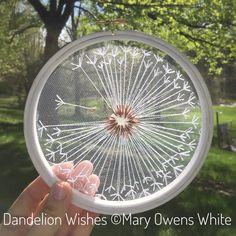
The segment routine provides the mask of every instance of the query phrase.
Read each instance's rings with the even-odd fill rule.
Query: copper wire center
[[[134,129],[139,123],[139,119],[130,106],[119,105],[113,110],[113,114],[109,117],[107,124],[107,128],[109,132],[118,136],[128,137],[133,134],[132,133]]]

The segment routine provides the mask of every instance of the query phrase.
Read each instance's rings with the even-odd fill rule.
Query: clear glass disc
[[[87,160],[93,164],[93,173],[99,177],[100,184],[94,197],[95,201],[86,202],[86,197],[80,201],[82,206],[90,210],[94,208],[96,212],[105,213],[112,213],[124,208],[124,211],[137,212],[144,209],[136,209],[132,207],[146,203],[148,209],[160,204],[168,200],[179,192],[193,179],[203,162],[210,145],[212,130],[210,106],[210,99],[203,81],[190,63],[170,46],[162,41],[139,33],[121,33],[114,35],[98,35],[67,46],[52,58],[38,76],[29,96],[26,109],[25,128],[27,145],[33,161],[39,172],[44,176],[48,183],[52,183],[52,176],[44,172],[49,170],[47,166],[54,168],[60,166],[60,170],[77,193],[77,197],[84,195],[84,191],[78,185],[91,169],[84,169],[73,176],[65,163],[71,163],[75,169],[81,162]],[[32,125],[34,132],[27,128]],[[109,207],[114,203],[114,211]],[[37,148],[33,149],[34,144]]]

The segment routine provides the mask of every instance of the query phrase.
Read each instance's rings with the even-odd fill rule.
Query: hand
[[[40,236],[42,235],[47,236],[68,236],[66,235],[75,236],[89,236],[93,227],[91,221],[85,225],[69,225],[65,218],[65,214],[69,217],[75,217],[75,215],[83,216],[96,217],[97,215],[77,207],[71,203],[71,197],[72,189],[71,185],[80,191],[88,195],[93,196],[95,193],[99,185],[99,179],[97,175],[92,174],[93,166],[91,162],[87,161],[83,161],[74,168],[73,169],[73,164],[69,162],[56,165],[52,168],[54,172],[62,181],[55,183],[50,190],[41,177],[36,178],[20,195],[13,204],[8,211],[12,218],[22,216],[26,218],[33,215],[38,216],[46,215],[48,217],[60,217],[62,224],[59,223],[51,225],[47,224],[33,225],[0,225],[0,236]]]

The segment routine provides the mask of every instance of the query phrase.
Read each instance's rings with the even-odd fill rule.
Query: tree
[[[51,0],[45,5],[39,0],[28,0],[38,14],[43,23],[46,30],[45,48],[44,55],[46,61],[50,56],[51,56],[59,49],[58,44],[58,39],[60,34],[62,30],[65,26],[73,10],[76,0],[60,0],[59,2],[56,0]]]
[[[47,59],[58,50],[58,38],[63,29],[67,24],[69,19],[71,19],[70,26],[74,35],[70,35],[72,40],[77,37],[76,27],[80,35],[80,29],[84,26],[77,21],[82,15],[82,18],[87,18],[89,22],[86,26],[94,25],[97,19],[103,19],[108,20],[118,18],[123,18],[127,20],[126,24],[123,29],[133,29],[150,33],[166,40],[189,55],[192,60],[195,64],[201,61],[208,68],[209,72],[217,74],[221,73],[223,64],[234,61],[236,53],[236,39],[235,35],[236,19],[234,12],[236,11],[236,2],[229,0],[191,0],[187,1],[179,0],[164,0],[160,1],[152,0],[99,0],[95,1],[83,0],[51,0],[47,1],[33,0],[28,0],[38,14],[44,25],[46,30],[45,51],[45,58]],[[79,10],[76,14],[76,9]]]
[[[43,47],[40,30],[41,23],[36,15],[32,13],[28,5],[24,5],[14,0],[9,1],[5,1],[1,3],[0,13],[1,17],[0,24],[0,37],[1,41],[0,50],[0,79],[5,81],[12,86],[10,86],[12,93],[17,94],[19,100],[25,101],[25,96],[28,92],[32,82],[32,71],[36,68],[35,64],[38,64],[38,60],[40,57]]]
[[[112,0],[97,0],[98,4],[109,18],[109,14],[115,13],[115,17],[119,18],[121,17],[128,20],[126,28],[142,31],[156,35],[172,44],[186,53],[187,52],[194,64],[199,62],[204,63],[210,73],[220,74],[222,69],[222,65],[234,61],[236,57],[236,38],[235,36],[236,18],[235,14],[236,10],[236,2],[229,0],[191,0],[187,1],[179,0],[165,0],[161,1],[149,0],[130,0],[124,1],[120,0],[116,1]]]
[[[70,28],[69,34],[72,40],[87,33],[99,30],[97,21],[101,20],[105,21],[120,18],[126,19],[127,23],[123,26],[115,25],[105,25],[101,28],[112,29],[130,29],[142,31],[160,37],[176,47],[189,56],[193,63],[198,65],[202,68],[207,71],[207,76],[211,84],[218,79],[217,75],[221,74],[225,63],[229,64],[235,62],[236,48],[236,39],[235,35],[236,19],[234,12],[236,12],[236,2],[229,0],[191,0],[187,1],[181,0],[163,0],[159,1],[153,0],[98,0],[94,1],[88,0],[51,0],[47,1],[33,0],[28,0],[32,5],[38,14],[44,25],[46,30],[45,50],[44,54],[45,60],[47,59],[58,50],[58,38],[64,27]]]
[[[44,55],[46,60],[56,52],[59,48],[58,39],[64,27],[66,28],[71,40],[75,40],[78,35],[78,26],[81,26],[80,21],[81,16],[93,21],[96,20],[96,16],[98,14],[97,3],[92,1],[80,0],[51,0],[47,1],[33,0],[27,0],[33,7],[38,14],[43,23],[46,30],[45,46],[45,50]],[[67,24],[70,19],[69,27]],[[92,9],[93,13],[89,10]]]
[[[187,55],[193,63],[197,65],[201,71],[206,72],[204,78],[211,92],[213,101],[218,102],[220,87],[223,84],[219,82],[225,64],[232,64],[236,58],[236,14],[236,2],[229,0],[190,0],[186,1],[182,0],[164,0],[160,1],[152,0],[97,0],[98,5],[102,10],[103,18],[107,19],[118,18],[123,18],[127,19],[127,24],[123,28],[142,31],[157,36],[173,45]],[[115,27],[122,29],[119,25]]]
[[[45,61],[55,53],[59,48],[59,44],[58,40],[63,28],[65,27],[71,39],[71,41],[76,39],[78,34],[77,27],[79,26],[80,20],[82,13],[91,17],[95,18],[95,16],[88,10],[82,7],[82,1],[74,0],[50,0],[44,4],[39,0],[29,0],[30,4],[31,4],[38,14],[43,23],[46,30],[46,34],[44,56]],[[49,109],[47,112],[49,117],[47,122],[57,122],[57,114]],[[50,87],[48,88],[47,101],[44,102],[50,103],[50,101],[53,101]],[[76,99],[79,103],[80,96],[79,93],[79,89],[77,89]],[[86,2],[87,7],[91,7],[92,3]],[[80,111],[77,107],[75,113],[78,115]],[[70,17],[70,23],[68,27],[67,23]],[[47,108],[43,107],[41,108],[45,110]]]

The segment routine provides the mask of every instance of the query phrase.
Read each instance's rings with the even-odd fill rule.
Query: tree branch
[[[24,33],[25,31],[32,28],[39,27],[39,22],[32,24],[24,27],[18,30],[13,33],[11,39],[10,37],[10,42],[11,44],[16,36],[17,35]]]
[[[66,0],[60,0],[58,6],[57,10],[57,14],[60,15],[62,14],[63,7],[66,3]]]
[[[71,5],[73,6],[75,2],[82,1],[80,0],[60,0],[58,6],[57,11],[58,15],[62,15],[62,13],[64,5],[68,5],[68,3],[69,1],[69,4],[73,4]]]
[[[76,1],[73,0],[67,0],[66,3],[66,4],[63,14],[61,16],[61,24],[64,26],[68,19],[72,11],[74,6],[74,2]]]
[[[50,0],[50,12],[51,12],[55,13],[57,9],[57,0]]]
[[[182,24],[191,28],[206,29],[210,24],[205,22],[203,23],[192,23],[186,20],[178,19],[178,18],[173,16],[173,17],[178,23]]]
[[[45,7],[40,1],[41,0],[28,0],[30,4],[34,7],[35,11],[37,12],[44,23],[46,23],[48,18],[48,12]]]
[[[135,3],[128,3],[116,1],[98,1],[98,3],[103,4],[109,4],[122,5],[128,7],[146,7],[144,8],[149,7],[195,7],[198,5],[196,4],[164,4],[160,2],[160,3],[149,4]]]
[[[79,9],[91,16],[94,20],[97,20],[96,16],[91,12],[88,10],[80,6],[74,6],[74,7]]]
[[[216,47],[220,47],[220,45],[218,44],[216,44],[210,41],[208,41],[204,39],[197,37],[195,37],[182,31],[180,31],[179,34],[182,35],[188,39],[194,42],[196,42],[196,41],[200,42]]]

